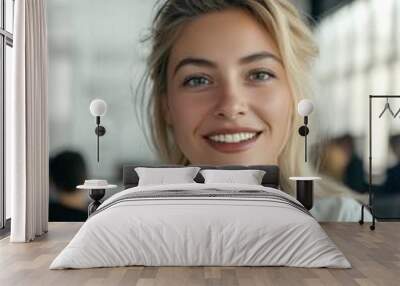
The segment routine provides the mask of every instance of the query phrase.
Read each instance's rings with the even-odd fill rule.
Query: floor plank
[[[298,285],[312,286],[327,285],[366,285],[385,286],[398,285],[398,275],[400,271],[400,222],[379,222],[375,231],[370,231],[368,225],[361,226],[355,223],[325,223],[321,224],[330,237],[343,252],[352,264],[353,269],[316,269],[281,267],[145,267],[141,266],[76,270],[64,270],[50,271],[48,267],[57,254],[62,250],[82,225],[82,223],[50,223],[48,233],[31,243],[9,243],[8,237],[0,241],[0,285],[4,286],[31,285],[55,285],[60,286],[83,285],[87,286],[94,285],[177,286],[183,285],[206,286],[222,285],[233,286]]]

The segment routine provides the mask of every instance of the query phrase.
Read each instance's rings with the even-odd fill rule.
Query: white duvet
[[[97,212],[86,221],[72,240],[50,265],[50,269],[103,267],[136,265],[155,266],[275,266],[347,268],[352,266],[312,216],[296,207],[278,200],[249,197],[199,197],[145,198],[129,200],[120,199],[141,192],[157,191],[162,192],[171,190],[190,191],[205,193],[209,190],[237,192],[246,190],[261,191],[267,195],[284,197],[293,203],[300,204],[295,199],[279,190],[256,185],[220,184],[200,184],[195,183],[153,186],[144,186],[128,189],[116,194],[105,201],[99,208]]]

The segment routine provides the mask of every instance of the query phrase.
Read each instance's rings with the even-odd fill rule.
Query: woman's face
[[[287,76],[277,47],[272,37],[261,24],[244,11],[234,9],[203,15],[186,25],[182,31],[171,52],[167,71],[168,85],[164,103],[166,120],[173,130],[175,140],[185,157],[193,164],[277,164],[279,155],[287,142],[292,111],[292,100]]]

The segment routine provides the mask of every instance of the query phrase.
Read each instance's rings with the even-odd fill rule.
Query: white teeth
[[[219,134],[207,137],[210,139],[217,142],[236,143],[247,140],[251,139],[257,135],[257,133],[253,132],[240,132],[242,133],[226,134]]]

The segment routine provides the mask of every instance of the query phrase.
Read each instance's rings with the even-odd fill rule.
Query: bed
[[[265,170],[260,185],[229,183],[206,183],[201,173],[197,174],[193,183],[138,185],[139,177],[136,171],[136,165],[124,166],[123,174],[124,190],[114,195],[103,202],[94,214],[90,216],[75,236],[50,265],[50,269],[109,267],[137,265],[152,266],[273,266],[351,268],[350,263],[327,235],[310,213],[295,199],[279,189],[279,170],[277,166],[199,166],[200,169],[249,170]],[[178,166],[161,166],[169,169]]]

